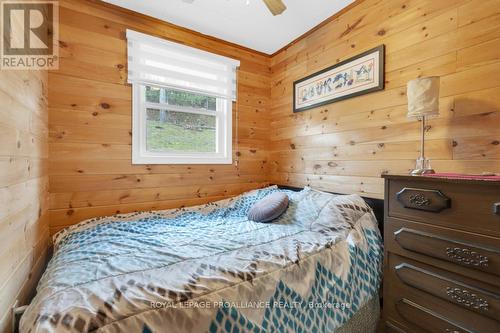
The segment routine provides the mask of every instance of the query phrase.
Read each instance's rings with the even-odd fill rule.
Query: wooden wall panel
[[[406,118],[406,82],[418,76],[437,75],[442,76],[440,117],[429,122],[427,148],[436,168],[441,171],[473,172],[498,171],[500,160],[498,156],[500,71],[499,53],[500,23],[498,4],[493,0],[412,0],[364,0],[314,31],[271,57],[95,1],[61,1],[61,69],[50,74],[49,96],[50,112],[50,174],[52,231],[76,222],[79,218],[119,211],[186,204],[190,199],[198,202],[237,193],[269,181],[299,185],[314,184],[326,189],[348,192],[355,191],[372,197],[382,197],[381,173],[410,171],[419,152],[419,123]],[[234,131],[239,144],[235,151],[240,163],[230,166],[132,166],[130,162],[131,126],[131,101],[130,86],[126,84],[125,28],[130,28],[242,60],[239,78],[239,96]],[[383,43],[386,45],[386,87],[384,91],[362,96],[301,113],[292,114],[292,82],[297,79]],[[25,159],[16,163],[31,163]]]
[[[374,197],[382,197],[381,173],[410,171],[419,152],[419,123],[406,118],[406,82],[419,76],[438,75],[442,77],[440,117],[429,122],[427,152],[437,170],[465,172],[500,171],[499,145],[500,69],[499,55],[500,25],[499,9],[494,0],[390,0],[364,0],[271,57],[97,1],[76,1],[63,0],[61,6],[60,70],[49,73],[50,141],[50,208],[52,233],[83,218],[141,209],[164,208],[199,203],[232,195],[271,182],[302,186],[307,184],[339,192],[355,192]],[[239,162],[229,166],[213,166],[131,165],[131,88],[126,82],[126,27],[242,60],[239,78],[237,111],[234,116],[235,155]],[[383,43],[386,45],[386,87],[384,91],[358,97],[297,114],[292,113],[292,82],[297,79]],[[35,163],[25,158],[14,162],[20,165]],[[7,181],[20,175],[14,172],[4,176]]]
[[[262,54],[97,1],[78,1],[62,0],[60,4],[60,69],[49,73],[50,217],[51,232],[91,217],[138,210],[161,209],[198,204],[238,194],[244,191],[263,186],[268,180],[267,148],[270,117],[270,57]],[[131,87],[127,82],[126,43],[125,32],[127,28],[179,42],[205,50],[238,59],[241,63],[238,79],[238,102],[234,111],[233,128],[235,164],[231,165],[131,165]]]
[[[48,121],[47,98],[47,73],[43,71],[12,71],[0,70],[0,244],[0,332],[11,332],[11,309],[17,298],[21,306],[28,301],[46,263],[49,236],[48,219]]]
[[[359,0],[355,6],[273,55],[269,56],[94,0],[60,0],[60,69],[49,73],[0,71],[0,169],[0,268],[0,331],[5,331],[10,319],[8,310],[15,299],[26,300],[45,262],[49,234],[87,218],[137,210],[160,209],[198,204],[235,195],[271,182],[299,186],[309,185],[331,191],[382,197],[383,185],[379,174],[410,171],[419,152],[419,123],[406,118],[406,81],[420,76],[437,75],[442,76],[440,117],[429,121],[427,150],[436,170],[475,173],[485,171],[500,172],[500,10],[497,0]],[[234,116],[234,165],[131,165],[131,87],[126,83],[127,75],[125,32],[129,28],[241,60],[237,101]],[[386,45],[386,90],[354,98],[297,114],[292,113],[292,81],[383,43]]]
[[[356,192],[371,197],[382,197],[384,188],[379,174],[407,172],[412,168],[419,153],[419,123],[406,117],[406,82],[417,77],[435,75],[441,76],[440,116],[429,121],[427,129],[427,154],[432,160],[435,169],[442,172],[458,172],[479,173],[485,171],[500,172],[500,25],[500,7],[497,0],[394,0],[388,1],[364,0],[318,29],[274,55],[271,60],[272,81],[271,94],[271,123],[269,157],[271,182],[302,186],[308,184],[335,192],[348,193]],[[386,89],[382,91],[346,100],[296,114],[292,110],[292,85],[293,81],[381,44],[386,44]]]

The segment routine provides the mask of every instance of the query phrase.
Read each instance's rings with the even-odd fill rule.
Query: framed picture
[[[337,101],[357,96],[384,89],[384,60],[385,46],[381,45],[372,49],[294,82],[294,92],[293,96],[294,100],[294,112],[300,112]]]

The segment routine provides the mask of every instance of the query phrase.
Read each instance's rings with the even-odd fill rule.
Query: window
[[[238,61],[136,32],[127,30],[129,81],[133,87],[132,164],[232,164],[232,103],[235,99],[236,83],[236,68],[240,65]]]

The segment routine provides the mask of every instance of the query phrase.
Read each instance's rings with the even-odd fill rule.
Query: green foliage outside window
[[[199,109],[211,110],[216,111],[216,98],[188,92],[156,87],[146,86],[146,101],[154,103],[164,103],[176,106],[181,106],[194,108]]]
[[[216,141],[216,119],[215,112],[213,116],[186,112],[172,111],[167,107],[163,108],[149,108],[146,110],[147,116],[147,150],[152,151],[202,152],[214,152]],[[156,87],[145,86],[146,101],[150,103],[160,103],[180,107],[184,107],[208,111],[216,111],[217,98],[183,91]]]

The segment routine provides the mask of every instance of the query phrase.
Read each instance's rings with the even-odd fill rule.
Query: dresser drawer
[[[391,179],[387,181],[386,196],[387,200],[388,216],[401,218],[471,231],[486,234],[492,234],[500,236],[500,211],[496,204],[500,202],[500,186],[484,186],[467,184],[443,183],[432,181],[419,181]]]
[[[435,332],[460,333],[474,333],[473,329],[466,328],[458,325],[452,321],[444,317],[438,313],[424,307],[407,299],[403,298],[397,302],[396,307],[399,313],[404,319],[428,332],[434,333]]]
[[[384,279],[384,310],[387,320],[397,322],[403,325],[406,332],[420,332],[424,331],[431,332],[472,332],[500,332],[500,323],[495,315],[487,313],[490,310],[498,312],[498,287],[487,285],[461,276],[389,253]],[[447,287],[475,292],[475,299],[482,298],[483,309],[471,309],[476,301],[469,299],[470,307],[447,295]]]
[[[498,275],[500,275],[500,252],[495,251],[495,249],[486,247],[487,246],[472,243],[464,239],[450,239],[443,235],[435,233],[424,232],[413,228],[409,227],[403,227],[394,232],[394,236],[397,243],[404,249],[426,255],[435,258],[448,261],[460,265]]]
[[[385,224],[385,244],[387,251],[410,257],[422,262],[427,262],[435,266],[444,266],[445,269],[491,283],[495,280],[498,285],[500,273],[500,238],[490,237],[418,223],[391,218],[388,218]]]
[[[385,322],[384,333],[406,333],[406,332],[392,323],[390,322]]]
[[[500,286],[491,286],[472,279],[456,274],[419,262],[392,254],[391,253],[389,261],[390,265],[391,275],[396,276],[400,282],[410,287],[415,288],[454,304],[464,309],[475,312],[483,316],[487,317],[500,322]]]

